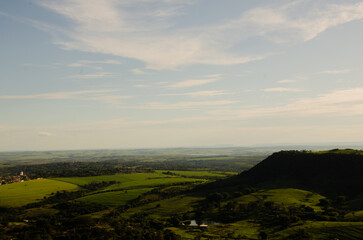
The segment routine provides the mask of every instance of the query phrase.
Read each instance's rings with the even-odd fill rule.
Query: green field
[[[118,184],[115,184],[105,188],[105,190],[127,189],[130,189],[144,187],[154,187],[162,185],[167,185],[180,183],[193,182],[203,182],[203,180],[187,178],[177,177],[171,177],[169,178],[149,179],[142,180],[136,181],[131,181]]]
[[[225,174],[213,172],[203,171],[168,171],[174,174],[176,174],[185,177],[219,177],[224,177],[227,175]],[[160,172],[167,172],[165,171],[157,171]]]
[[[101,176],[81,177],[59,178],[53,178],[56,180],[72,183],[80,186],[92,183],[92,182],[113,181],[124,183],[134,181],[143,181],[151,179],[164,178],[170,178],[170,176],[160,173],[136,173],[134,174],[125,174],[105,175]]]
[[[363,210],[359,210],[361,211],[357,211],[346,214],[344,218],[350,220],[363,220]]]
[[[156,173],[144,173],[126,174],[106,175],[102,176],[84,177],[60,178],[53,178],[56,180],[76,184],[80,186],[92,183],[92,182],[113,181],[120,182],[107,187],[103,190],[109,191],[107,190],[129,189],[138,188],[153,187],[161,185],[167,185],[179,183],[190,182],[203,182],[204,180],[189,178],[180,177],[163,174],[162,175],[161,171]]]
[[[76,199],[76,200],[95,203],[114,206],[117,205],[123,205],[127,203],[127,202],[136,198],[142,194],[152,190],[154,188],[137,188],[139,189],[135,189],[123,191],[118,191],[106,192],[95,194],[90,195],[80,198]]]
[[[154,218],[166,218],[164,217],[175,215],[175,213],[181,214],[192,210],[194,204],[198,201],[204,199],[200,197],[182,196],[178,196],[168,199],[166,199],[154,202],[144,205],[138,207],[132,208],[125,212],[126,215],[131,215],[137,213],[145,213]]]
[[[55,180],[62,181],[74,184],[80,185],[80,186],[94,182],[109,181],[114,181],[119,182],[92,193],[89,195],[76,200],[86,201],[108,205],[120,205],[125,204],[129,201],[136,198],[143,193],[151,190],[155,187],[176,184],[195,182],[205,182],[206,180],[167,175],[162,173],[162,170],[155,173],[145,173],[125,174],[107,175],[103,176],[85,177],[61,178],[55,178]],[[198,172],[192,174],[194,175]],[[127,190],[127,193],[124,191]]]
[[[321,207],[315,206],[319,203],[319,199],[326,198],[318,194],[303,190],[290,188],[285,189],[276,189],[261,191],[240,197],[236,199],[238,202],[247,203],[253,201],[259,200],[270,201],[274,202],[278,204],[282,204],[287,206],[292,205],[303,205],[311,207],[316,210],[321,210]]]
[[[39,208],[35,208],[27,209],[23,215],[22,216],[27,218],[32,217],[36,217],[44,215],[53,215],[58,213],[59,211],[59,210],[48,207],[37,207]]]
[[[352,239],[362,239],[363,233],[363,222],[328,222],[324,221],[312,222],[309,221],[304,224],[289,228],[285,230],[276,233],[272,235],[270,239],[284,239],[289,236],[297,233],[302,230],[308,233],[312,237],[308,239],[311,239],[317,240],[322,239],[344,239],[348,240]]]
[[[73,184],[54,180],[44,179],[39,179],[28,181],[15,183],[3,185],[0,186],[0,206],[11,207],[19,207],[40,200],[49,195],[58,191],[70,191],[77,190],[79,187]]]

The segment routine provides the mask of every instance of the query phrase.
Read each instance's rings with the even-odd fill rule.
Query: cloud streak
[[[329,70],[318,72],[318,74],[329,74],[331,75],[342,74],[346,73],[351,72],[351,69],[344,69],[340,70]]]
[[[217,101],[189,101],[172,103],[158,102],[150,102],[146,103],[142,106],[121,106],[121,108],[138,109],[163,110],[177,110],[175,109],[184,110],[190,110],[205,109],[219,107],[233,104],[237,103],[237,101],[229,100],[219,100]]]
[[[110,0],[98,1],[76,0],[71,1],[37,0],[38,4],[72,21],[74,28],[69,30],[52,30],[48,27],[44,27],[48,31],[56,31],[59,37],[53,42],[66,50],[76,50],[101,53],[136,59],[144,61],[149,69],[173,69],[192,64],[211,64],[222,65],[241,64],[266,58],[272,53],[246,55],[230,50],[236,45],[251,37],[260,36],[268,40],[278,43],[293,43],[311,40],[328,29],[349,22],[363,19],[363,3],[349,4],[322,4],[297,1],[278,7],[259,7],[241,13],[240,17],[230,20],[220,19],[225,23],[199,27],[197,21],[194,26],[182,29],[172,28],[177,23],[175,16],[182,14],[185,7],[191,5],[194,1],[146,1],[142,0],[128,1],[116,1]],[[313,4],[312,8],[305,8],[305,4]]]
[[[66,65],[69,67],[95,67],[92,65],[96,64],[100,64],[117,65],[124,64],[121,61],[110,59],[106,60],[101,60],[97,61],[93,60],[82,60]]]
[[[210,114],[229,116],[236,119],[249,119],[265,117],[277,118],[286,117],[301,117],[324,116],[336,117],[347,116],[356,116],[363,115],[363,88],[352,88],[354,89],[339,90],[324,94],[314,98],[310,98],[302,99],[292,103],[283,106],[267,108],[258,108],[239,110],[221,110],[211,111]]]
[[[187,80],[175,83],[176,84],[171,84],[165,87],[168,88],[187,88],[204,85],[207,84],[214,82],[218,80],[217,78],[213,78],[211,79],[195,79]]]
[[[117,90],[84,90],[82,91],[60,92],[46,93],[42,94],[22,95],[8,95],[0,96],[0,100],[27,100],[31,99],[36,100],[36,99],[45,100],[67,100],[71,99],[82,100],[102,101],[107,103],[118,104],[119,100],[131,98],[130,96],[126,96],[114,95]]]
[[[53,134],[48,132],[38,132],[38,136],[43,137],[48,137],[53,136]]]
[[[193,98],[206,97],[211,97],[215,96],[228,95],[233,94],[232,92],[221,90],[206,90],[206,91],[188,92],[184,93],[166,94],[160,95],[163,96],[189,96]]]
[[[265,92],[300,92],[304,91],[304,90],[296,88],[283,88],[279,87],[277,88],[267,88],[262,90]]]
[[[81,79],[95,79],[112,78],[118,77],[120,76],[114,73],[108,72],[98,72],[100,73],[88,74],[80,74],[68,76],[68,78]]]

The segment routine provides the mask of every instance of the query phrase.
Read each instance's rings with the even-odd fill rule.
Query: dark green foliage
[[[275,188],[292,187],[309,190],[331,196],[355,196],[363,191],[363,155],[359,154],[355,154],[333,153],[329,152],[316,154],[316,153],[300,151],[281,151],[272,155],[249,170],[241,173],[238,177],[233,178],[233,182],[244,185],[249,185],[263,187],[271,187]]]

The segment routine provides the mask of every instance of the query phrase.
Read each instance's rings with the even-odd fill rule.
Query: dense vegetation
[[[99,161],[102,154],[96,153],[97,159],[92,161],[48,161],[44,158],[39,162],[16,162],[1,168],[2,174],[8,174],[17,169],[38,177],[40,173],[52,178],[13,183],[0,186],[0,239],[277,239],[363,239],[363,190],[361,185],[363,156],[362,151],[333,149],[335,150],[321,152],[299,151],[284,151],[273,154],[254,167],[237,175],[230,171],[232,166],[245,166],[256,163],[259,156],[251,156],[245,157],[232,155],[202,156],[163,155],[158,161],[152,153],[149,160],[144,154],[139,161],[135,156],[119,157],[115,159],[108,153],[103,160]],[[39,191],[38,187],[43,184],[45,191]]]

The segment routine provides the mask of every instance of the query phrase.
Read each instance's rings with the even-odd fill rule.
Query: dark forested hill
[[[292,151],[283,151],[273,154],[263,161],[248,171],[244,172],[239,175],[240,181],[255,185],[266,185],[282,187],[300,187],[330,195],[355,195],[363,192],[363,156],[360,152],[348,153],[344,151],[334,151],[321,153]]]
[[[355,196],[363,193],[363,158],[362,151],[348,150],[332,150],[324,152],[292,151],[283,151],[275,153],[270,156],[249,170],[241,173],[239,175],[214,184],[218,188],[226,188],[230,187],[237,188],[242,188],[245,186],[250,186],[260,188],[280,188],[289,187],[309,190],[327,195],[340,195]]]

